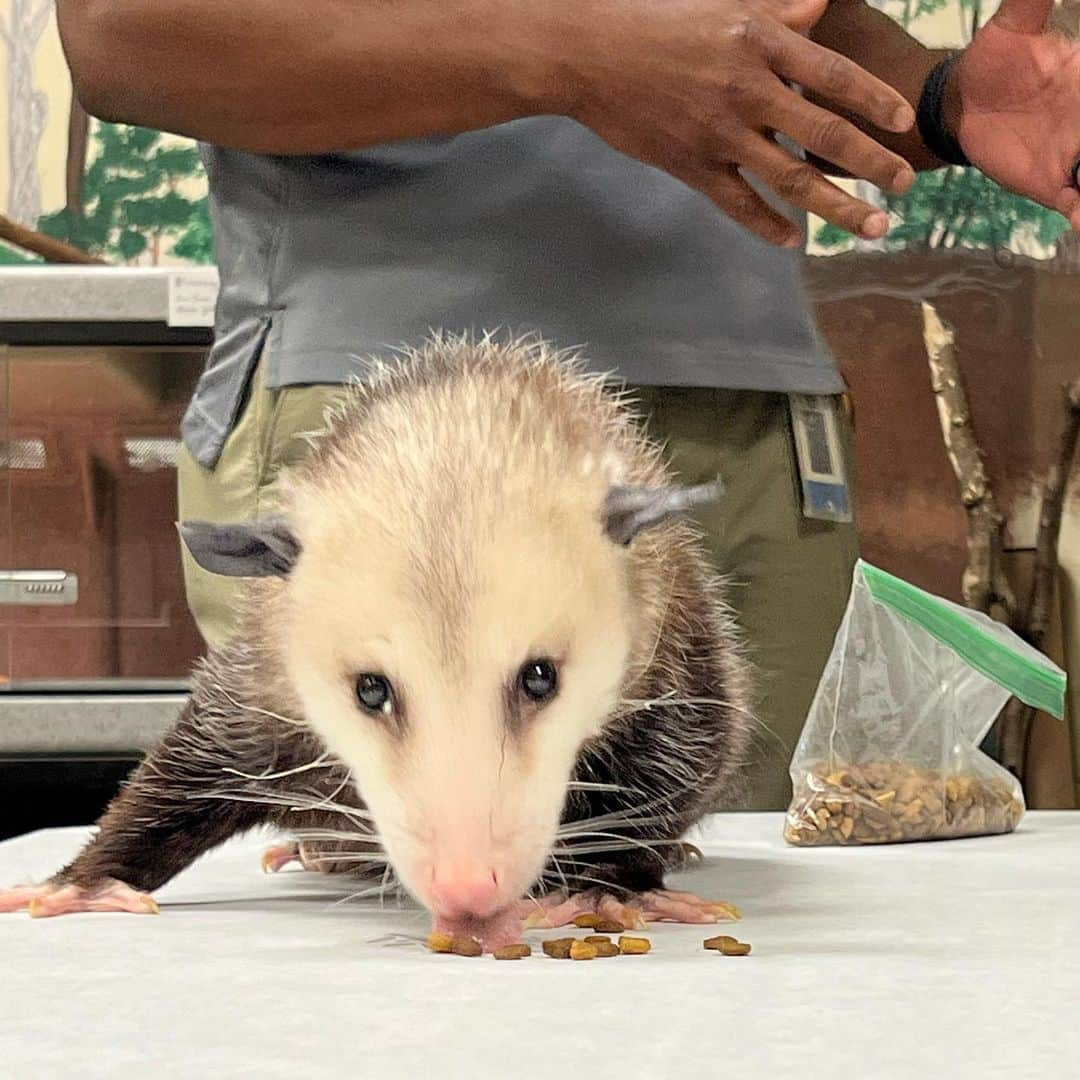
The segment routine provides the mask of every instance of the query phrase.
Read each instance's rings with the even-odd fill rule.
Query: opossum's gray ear
[[[234,577],[288,576],[300,553],[300,545],[284,517],[272,517],[248,523],[218,524],[196,521],[180,523],[178,527],[182,539],[198,565],[211,573]]]
[[[615,486],[610,489],[605,504],[605,532],[614,542],[626,546],[641,532],[679,514],[685,513],[695,506],[718,499],[724,492],[724,484],[718,478],[710,483],[689,487],[667,486]]]

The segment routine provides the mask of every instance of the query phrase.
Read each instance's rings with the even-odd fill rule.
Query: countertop
[[[0,322],[170,322],[170,293],[179,277],[184,283],[201,283],[204,299],[212,302],[217,290],[218,275],[215,267],[162,268],[68,266],[19,266],[0,268]],[[193,324],[204,325],[206,320],[199,318]]]
[[[0,916],[0,1060],[4,1074],[22,1078],[179,1077],[743,1077],[1046,1080],[1080,1076],[1080,813],[1030,813],[1012,836],[858,849],[792,849],[782,844],[780,814],[734,814],[712,817],[697,839],[708,859],[677,883],[744,908],[736,934],[754,945],[751,957],[727,958],[703,950],[704,927],[653,926],[651,955],[581,963],[535,956],[513,963],[429,955],[421,945],[428,926],[422,912],[372,900],[344,902],[348,882],[297,871],[261,876],[258,856],[267,837],[252,836],[225,844],[160,891],[160,917],[102,914],[31,920],[24,914]],[[87,829],[38,832],[0,844],[0,883],[47,876],[79,848]]]

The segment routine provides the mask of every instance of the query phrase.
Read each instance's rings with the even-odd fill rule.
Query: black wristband
[[[948,130],[944,117],[944,106],[949,77],[961,54],[955,53],[936,65],[927,77],[917,108],[917,127],[927,148],[940,160],[951,165],[966,166],[971,164],[954,134]]]

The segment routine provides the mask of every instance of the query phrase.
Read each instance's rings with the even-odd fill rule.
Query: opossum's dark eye
[[[537,702],[546,701],[554,695],[557,689],[557,672],[554,663],[547,659],[529,660],[521,669],[519,678],[521,687],[527,697]]]
[[[356,678],[356,692],[358,700],[363,707],[371,712],[386,713],[392,711],[393,703],[392,691],[388,680],[383,676],[372,674],[362,674]]]

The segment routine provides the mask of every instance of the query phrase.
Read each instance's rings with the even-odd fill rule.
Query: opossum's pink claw
[[[40,918],[79,912],[92,912],[121,911],[139,914],[160,914],[160,908],[151,895],[138,891],[119,881],[108,879],[95,888],[89,889],[73,885],[46,884],[34,886],[21,886],[8,890],[0,890],[0,913],[26,909],[32,918]]]
[[[646,917],[654,921],[666,921],[695,924],[737,921],[741,918],[741,912],[734,904],[705,900],[692,893],[670,890],[657,890],[642,894],[641,901]]]
[[[303,865],[301,858],[300,847],[298,843],[287,843],[268,848],[264,853],[261,860],[262,869],[264,873],[276,873],[293,862],[299,862]]]

